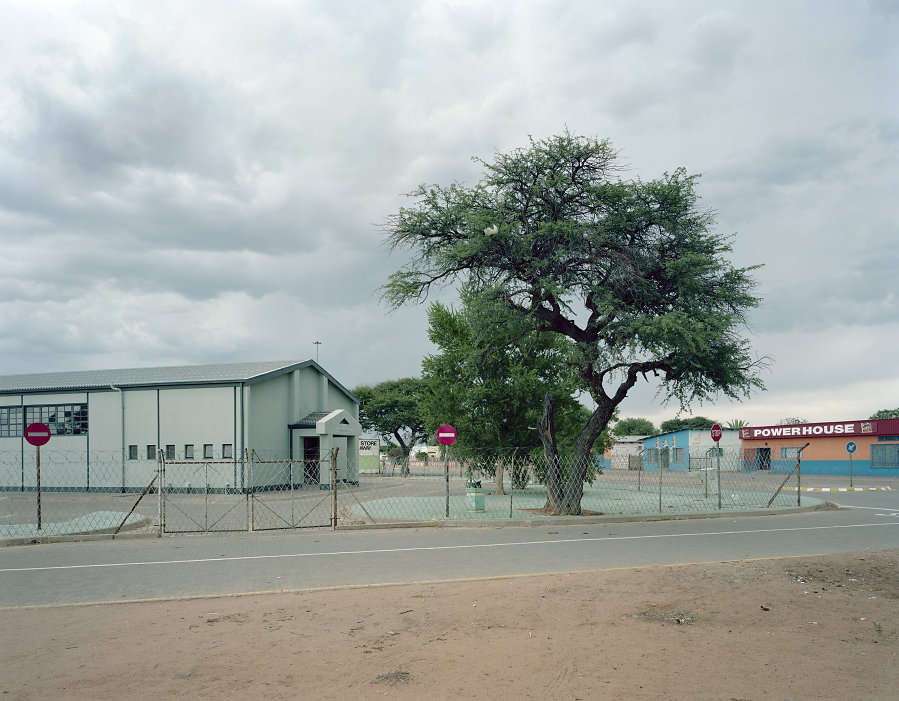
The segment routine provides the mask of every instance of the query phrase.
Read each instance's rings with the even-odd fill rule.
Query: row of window
[[[192,460],[196,458],[194,444],[185,444],[182,457],[186,460]],[[221,459],[233,459],[233,444],[221,444]],[[214,459],[214,444],[203,444],[202,453],[202,459]],[[157,460],[157,446],[154,444],[147,444],[145,456],[147,460]],[[168,443],[165,447],[165,459],[171,461],[176,459],[176,446]],[[128,448],[128,456],[130,460],[135,460],[139,459],[139,446],[131,444]]]
[[[49,427],[51,435],[86,435],[88,431],[88,409],[87,404],[64,404],[54,405],[0,407],[0,437],[23,437],[25,427],[33,423],[43,423]]]

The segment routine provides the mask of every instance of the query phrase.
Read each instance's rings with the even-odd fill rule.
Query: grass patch
[[[897,631],[893,630],[888,633],[885,633],[883,628],[880,623],[875,622],[874,627],[877,634],[884,637],[891,637],[896,635]]]
[[[411,673],[403,670],[394,670],[394,671],[378,675],[373,682],[375,684],[385,684],[393,686],[411,681]]]
[[[677,625],[691,625],[701,620],[699,616],[693,612],[679,608],[672,609],[652,609],[636,614],[640,619],[652,622],[676,624]]]

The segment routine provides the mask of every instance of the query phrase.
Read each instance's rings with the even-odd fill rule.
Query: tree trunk
[[[405,444],[398,430],[394,430],[394,435],[401,449],[401,476],[408,477],[410,473],[410,466],[409,466],[411,451],[415,444],[415,434],[412,435],[409,446]]]
[[[559,515],[580,515],[584,483],[593,445],[607,425],[614,411],[614,406],[598,406],[577,438],[571,469],[558,506],[553,513]]]
[[[495,494],[500,495],[504,495],[503,485],[504,467],[504,461],[502,457],[499,457],[496,462],[495,471]]]
[[[513,489],[521,490],[526,488],[530,477],[528,464],[523,461],[513,463],[512,472],[512,485]]]
[[[559,507],[562,503],[562,482],[560,464],[555,434],[554,417],[554,401],[551,392],[547,392],[544,399],[542,419],[539,424],[538,431],[543,446],[547,469],[546,481],[547,487],[547,507],[551,509],[553,513],[558,513]]]

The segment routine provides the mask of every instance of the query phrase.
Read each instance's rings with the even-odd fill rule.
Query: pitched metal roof
[[[280,361],[120,369],[62,372],[0,376],[0,394],[8,394],[32,392],[89,390],[93,389],[153,387],[188,385],[232,384],[242,383],[251,385],[305,367],[312,367],[329,378],[331,382],[356,402],[352,394],[313,360],[302,361]]]

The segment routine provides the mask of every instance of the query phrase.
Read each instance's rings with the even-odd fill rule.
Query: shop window
[[[899,444],[886,444],[882,445],[871,445],[871,468],[899,468]]]
[[[795,460],[799,458],[799,452],[800,448],[796,447],[781,447],[781,459]]]
[[[671,462],[680,464],[684,462],[684,448],[671,448]]]
[[[646,462],[652,464],[658,463],[659,457],[659,449],[655,448],[645,449]]]

